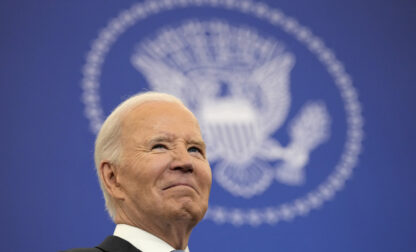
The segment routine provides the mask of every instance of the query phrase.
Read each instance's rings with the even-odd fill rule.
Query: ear
[[[117,169],[116,165],[115,165],[108,161],[102,161],[100,167],[100,174],[103,184],[105,187],[107,191],[112,197],[113,199],[124,200],[124,193],[121,188],[120,184],[118,182],[118,176]]]

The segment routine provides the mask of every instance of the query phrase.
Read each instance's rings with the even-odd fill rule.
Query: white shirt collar
[[[170,252],[175,249],[167,243],[161,239],[141,229],[125,224],[117,224],[115,229],[113,235],[121,238],[129,242],[135,247],[143,252]],[[187,246],[184,252],[189,252],[189,248]]]

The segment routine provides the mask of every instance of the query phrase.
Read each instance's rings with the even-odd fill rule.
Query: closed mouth
[[[175,187],[181,186],[185,186],[191,188],[195,190],[195,188],[189,184],[185,183],[175,183],[173,184],[172,184],[164,188],[163,190],[165,190]]]

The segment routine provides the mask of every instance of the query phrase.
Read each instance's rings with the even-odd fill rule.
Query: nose
[[[186,148],[178,148],[178,149],[174,151],[173,160],[171,164],[171,170],[178,171],[180,171],[184,173],[192,173],[194,170],[194,166],[190,155]]]

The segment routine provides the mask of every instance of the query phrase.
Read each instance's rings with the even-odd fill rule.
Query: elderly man
[[[106,207],[116,226],[113,236],[107,237],[105,241],[95,248],[69,250],[73,251],[91,251],[168,252],[178,250],[188,251],[188,241],[192,230],[203,217],[208,207],[208,201],[212,178],[210,166],[206,158],[205,147],[197,120],[190,110],[185,107],[181,101],[170,95],[153,92],[148,92],[131,97],[118,106],[105,121],[96,139],[95,152],[95,161],[97,172],[106,203]]]

